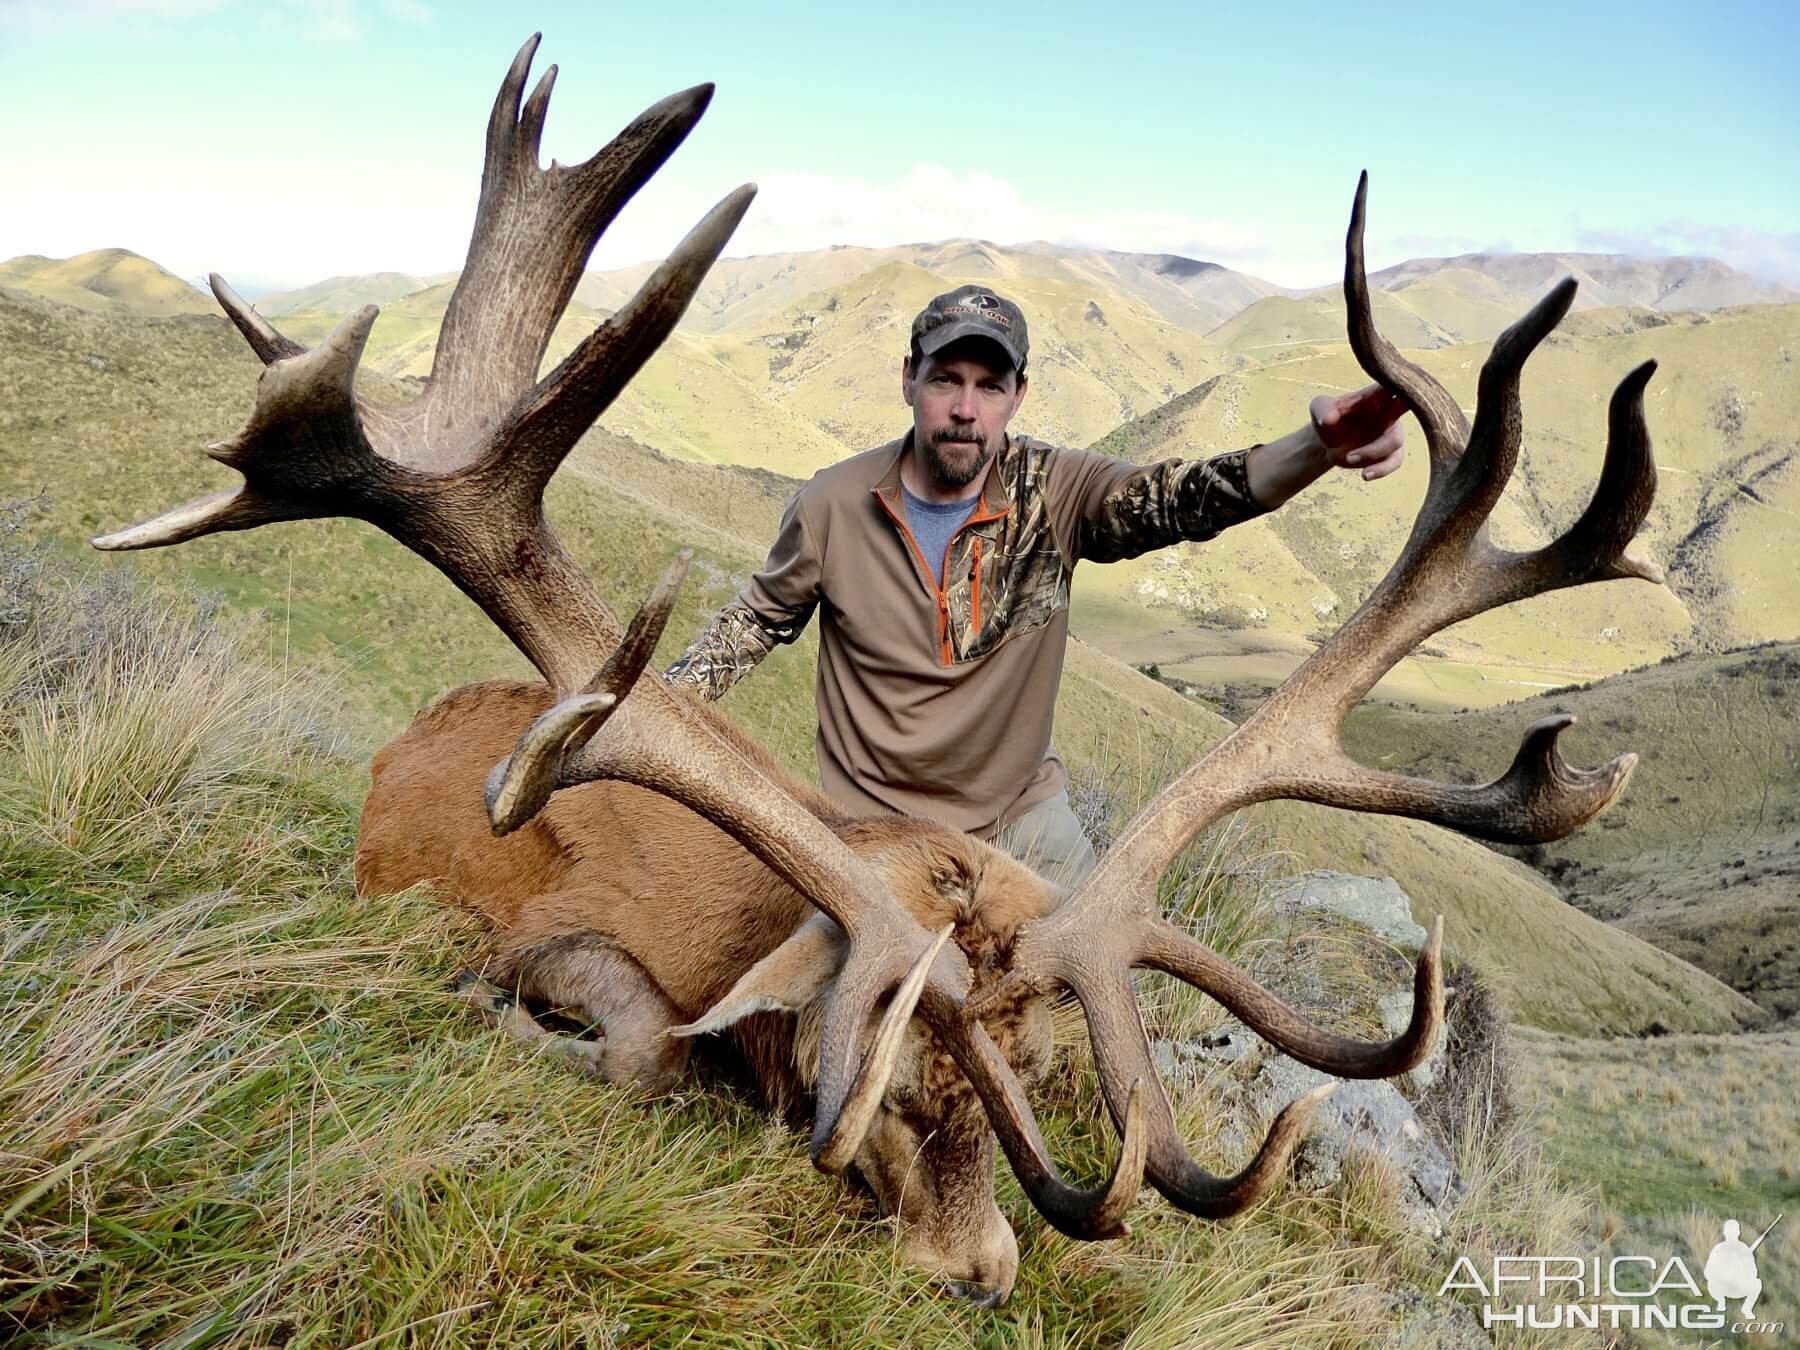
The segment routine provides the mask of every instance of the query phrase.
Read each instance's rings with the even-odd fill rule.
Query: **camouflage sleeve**
[[[1117,561],[1181,541],[1203,541],[1268,511],[1249,493],[1247,461],[1255,446],[1202,460],[1170,460],[1142,466],[1093,452],[1065,451],[1058,455],[1050,487],[1051,509],[1070,560]]]
[[[750,612],[734,603],[723,609],[664,673],[672,683],[696,685],[702,698],[708,701],[717,700],[762,660],[778,642],[791,641],[799,635],[799,628],[771,631],[764,628]]]
[[[790,501],[766,563],[737,596],[706,626],[664,675],[673,683],[695,685],[705,700],[717,700],[779,644],[793,642],[800,637],[820,598],[821,553],[802,501],[804,489]]]

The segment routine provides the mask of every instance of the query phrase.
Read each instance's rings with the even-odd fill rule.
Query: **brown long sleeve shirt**
[[[821,470],[790,501],[766,564],[667,672],[671,680],[698,685],[706,698],[718,698],[779,643],[795,641],[817,608],[821,621],[817,750],[823,791],[853,814],[893,812],[929,818],[984,838],[1063,788],[1067,774],[1050,741],[1068,632],[1071,577],[1078,560],[1116,561],[1183,540],[1203,540],[1266,511],[1250,497],[1244,449],[1205,460],[1139,465],[1094,452],[1059,448],[1012,436],[988,473],[979,503],[946,548],[940,586],[908,527],[900,498],[900,468],[911,434]]]

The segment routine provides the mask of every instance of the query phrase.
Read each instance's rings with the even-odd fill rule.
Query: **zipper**
[[[954,664],[949,634],[948,601],[947,591],[941,582],[931,586],[932,572],[920,546],[906,522],[878,488],[874,494],[909,546],[918,564],[922,581],[935,596],[937,602],[940,663],[947,668]],[[950,555],[959,536],[968,528],[1004,518],[1011,508],[982,515],[978,508],[947,541],[939,577],[948,573]],[[979,567],[981,540],[978,535],[974,542],[974,556],[977,570],[971,620],[979,627]]]
[[[973,541],[973,555],[971,572],[972,594],[972,628],[978,634],[982,628],[981,611],[981,567],[983,539],[978,534]]]

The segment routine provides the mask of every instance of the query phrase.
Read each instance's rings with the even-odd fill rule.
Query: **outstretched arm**
[[[804,511],[801,492],[790,501],[766,563],[735,598],[699,634],[664,675],[673,683],[695,686],[707,701],[717,700],[779,644],[793,642],[801,635],[820,597],[821,549]]]
[[[1344,396],[1321,395],[1311,400],[1309,425],[1280,439],[1201,460],[1169,460],[1143,467],[1093,451],[1062,451],[1053,460],[1047,492],[1055,535],[1067,560],[1117,561],[1185,540],[1200,541],[1273,510],[1334,466],[1360,469],[1365,480],[1381,478],[1397,469],[1405,456],[1400,421],[1405,406],[1377,385]]]
[[[1406,408],[1400,400],[1375,384],[1345,396],[1321,395],[1312,399],[1308,426],[1254,449],[1247,460],[1249,490],[1259,506],[1272,509],[1282,504],[1333,467],[1360,469],[1364,481],[1379,479],[1399,468],[1404,459],[1404,430],[1399,421]]]

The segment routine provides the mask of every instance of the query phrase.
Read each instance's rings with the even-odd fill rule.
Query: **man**
[[[1078,560],[1115,561],[1184,540],[1200,540],[1272,510],[1336,464],[1377,480],[1399,467],[1404,455],[1399,401],[1378,388],[1312,400],[1310,425],[1280,440],[1207,459],[1140,466],[1092,452],[1057,448],[1006,431],[1027,393],[1028,326],[1018,306],[985,288],[971,285],[934,298],[915,319],[900,386],[914,422],[907,436],[819,471],[790,501],[765,565],[670,669],[667,676],[717,699],[774,647],[798,638],[816,607],[821,609],[817,749],[822,789],[853,814],[895,812],[930,818],[996,843],[1052,879],[1069,885],[1092,869],[1096,858],[1068,803],[1065,769],[1051,745],[1052,720],[1068,632],[1071,575]]]

